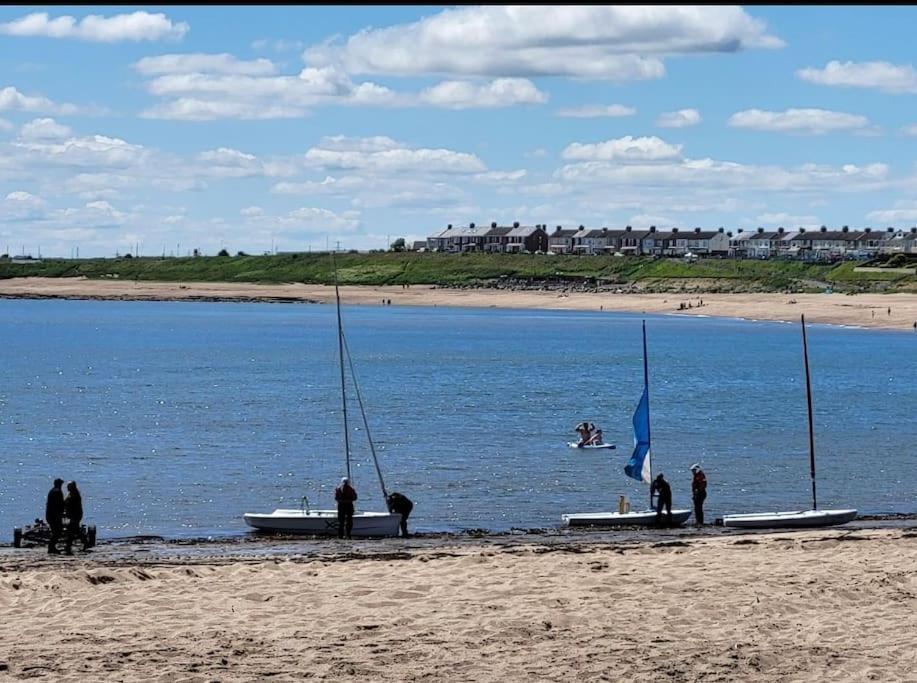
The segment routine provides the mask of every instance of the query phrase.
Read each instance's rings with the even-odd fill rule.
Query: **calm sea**
[[[313,506],[332,506],[331,493],[344,469],[334,307],[318,305],[2,300],[0,304],[3,379],[0,390],[0,539],[43,513],[44,499],[53,477],[78,480],[88,517],[104,537],[152,534],[177,537],[244,534],[243,513],[298,506],[304,494]],[[408,494],[416,503],[412,525],[416,530],[505,529],[557,526],[561,513],[615,509],[622,493],[639,509],[648,498],[646,487],[622,474],[632,446],[631,417],[643,385],[640,317],[631,314],[344,306],[344,323],[388,488]],[[805,386],[799,325],[651,315],[647,319],[654,463],[673,485],[676,506],[690,506],[690,464],[701,462],[709,480],[708,519],[728,512],[807,508],[810,504]],[[820,507],[855,506],[863,513],[917,512],[917,334],[809,326]],[[381,494],[355,403],[350,407],[355,481],[363,509],[382,509]],[[595,421],[619,450],[587,453],[566,447],[581,420]]]

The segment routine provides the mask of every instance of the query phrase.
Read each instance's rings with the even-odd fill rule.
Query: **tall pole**
[[[807,341],[804,314],[802,314],[801,319],[805,369],[808,412],[809,445],[810,463],[810,473],[812,490],[813,510],[817,510],[816,485],[815,462],[813,419],[813,412],[811,390],[810,374],[807,349]]]
[[[351,479],[350,449],[349,446],[349,431],[347,413],[345,381],[344,366],[344,357],[343,334],[336,263],[334,252],[332,252],[336,299],[337,318],[339,349],[342,403],[342,407],[344,430],[344,443],[347,478]]]
[[[647,455],[650,459],[650,508],[652,509],[653,505],[652,486],[652,463],[651,440],[649,412],[649,396],[648,373],[647,346],[645,320],[642,322],[643,342],[644,370],[645,390],[647,401],[647,429],[648,451]]]

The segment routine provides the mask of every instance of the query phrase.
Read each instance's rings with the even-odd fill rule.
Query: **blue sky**
[[[257,254],[269,249],[381,248],[397,236],[416,240],[452,224],[496,222],[557,225],[755,228],[786,226],[909,227],[917,222],[916,114],[917,74],[909,46],[917,10],[911,7],[364,7],[19,7],[0,9],[0,250],[62,256],[113,255],[138,248],[143,255],[229,248]]]

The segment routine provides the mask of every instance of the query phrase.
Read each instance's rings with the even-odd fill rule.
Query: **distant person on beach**
[[[694,505],[694,509],[695,521],[697,526],[702,526],[704,522],[703,504],[706,498],[707,481],[704,473],[699,464],[693,464],[690,469],[693,475],[692,480],[692,497]]]
[[[65,548],[65,553],[72,556],[72,545],[75,537],[79,538],[83,546],[83,551],[86,552],[90,545],[88,539],[81,529],[81,524],[83,516],[83,509],[81,495],[74,480],[67,484],[68,495],[64,501],[65,513],[68,519],[67,534]]]
[[[656,524],[661,526],[661,519],[663,507],[665,507],[667,512],[667,522],[670,527],[673,523],[672,512],[672,496],[671,487],[660,472],[652,483],[650,493],[652,499],[653,494],[658,494],[656,510]]]
[[[64,481],[58,477],[53,481],[53,486],[47,496],[45,519],[51,529],[51,533],[48,548],[48,553],[53,554],[58,554],[57,543],[61,536],[63,531],[64,499],[62,488]]]
[[[400,528],[401,536],[405,538],[409,537],[407,526],[407,520],[412,511],[414,506],[412,501],[402,494],[397,492],[392,492],[386,499],[388,508],[390,513],[401,515]]]
[[[346,536],[347,539],[351,539],[353,525],[354,509],[354,503],[358,498],[357,492],[350,484],[348,477],[342,477],[340,486],[335,489],[335,499],[337,503],[338,529],[338,537],[342,539]]]

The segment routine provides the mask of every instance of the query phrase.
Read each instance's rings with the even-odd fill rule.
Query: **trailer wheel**
[[[22,528],[14,528],[13,537],[13,548],[20,548],[22,539]]]
[[[96,545],[96,541],[97,533],[95,525],[89,525],[88,530],[87,537],[89,541],[89,547],[93,547]]]

